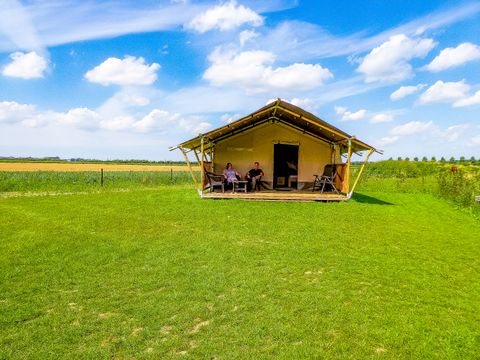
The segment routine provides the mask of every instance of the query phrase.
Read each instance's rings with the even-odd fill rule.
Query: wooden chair
[[[334,164],[327,164],[325,166],[323,174],[321,176],[317,175],[313,175],[315,176],[312,192],[320,188],[320,192],[323,193],[326,185],[328,184],[332,189],[334,191],[338,194],[339,194],[339,192],[334,184],[336,175],[336,165]]]
[[[218,175],[210,172],[206,172],[205,174],[208,180],[210,191],[211,192],[213,192],[215,187],[221,187],[222,191],[223,194],[225,190],[225,179],[223,175]]]

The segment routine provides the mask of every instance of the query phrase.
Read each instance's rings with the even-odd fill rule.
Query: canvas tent
[[[277,189],[295,186],[295,190],[309,189],[316,174],[322,174],[326,164],[336,164],[338,175],[336,181],[337,188],[345,195],[337,199],[347,199],[351,196],[370,154],[377,150],[373,147],[324,121],[311,113],[285,101],[278,99],[258,110],[233,122],[186,141],[170,149],[180,149],[191,171],[192,177],[201,195],[207,197],[219,197],[205,194],[205,171],[221,174],[227,162],[233,163],[236,170],[244,174],[251,168],[254,161],[258,161],[265,173],[263,180],[269,183],[273,189]],[[352,152],[358,154],[366,152],[365,160],[355,179],[350,179],[351,161]],[[196,177],[190,165],[191,153],[200,165],[200,180]]]

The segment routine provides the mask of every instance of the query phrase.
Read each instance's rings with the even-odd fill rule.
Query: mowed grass
[[[301,358],[351,359],[370,358],[401,359],[409,358],[478,359],[480,346],[480,223],[468,214],[455,210],[449,203],[424,194],[364,193],[347,203],[248,202],[237,200],[201,200],[191,187],[172,186],[121,193],[108,192],[88,194],[0,199],[0,358],[64,359],[131,358],[214,358],[218,359]]]

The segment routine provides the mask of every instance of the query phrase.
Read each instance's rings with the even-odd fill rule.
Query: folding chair
[[[332,188],[332,190],[339,194],[339,192],[336,187],[334,183],[337,174],[336,173],[336,165],[334,164],[327,164],[325,166],[323,174],[321,176],[317,175],[313,175],[315,176],[312,192],[320,188],[320,192],[323,193],[327,184]]]

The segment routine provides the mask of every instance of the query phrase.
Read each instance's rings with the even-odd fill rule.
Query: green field
[[[56,359],[139,358],[202,358],[213,359],[304,358],[477,359],[480,342],[480,222],[468,211],[459,211],[453,203],[422,191],[407,191],[421,183],[422,179],[377,179],[367,176],[354,200],[344,203],[247,202],[238,200],[200,200],[191,185],[162,185],[130,185],[126,192],[117,192],[129,182],[99,191],[67,195],[0,198],[0,358]],[[81,190],[45,184],[35,190]]]

